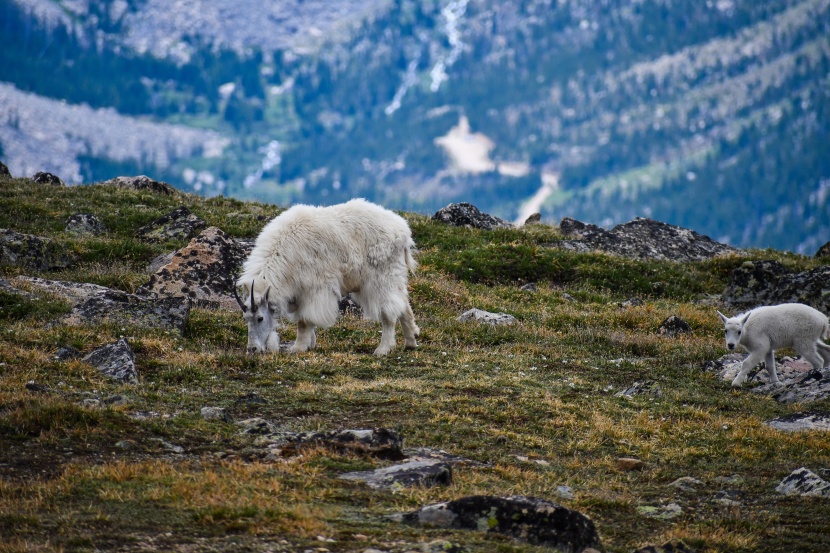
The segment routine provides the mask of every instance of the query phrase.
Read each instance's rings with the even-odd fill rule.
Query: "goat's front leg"
[[[770,350],[767,354],[765,358],[765,363],[766,367],[769,377],[769,382],[775,384],[780,384],[777,374],[776,369],[776,364],[773,350]]]
[[[313,349],[316,345],[316,333],[314,325],[301,320],[298,323],[297,336],[294,344],[288,350],[292,352],[304,352],[309,349]]]
[[[748,372],[759,364],[764,359],[764,354],[753,352],[742,362],[740,371],[732,381],[732,387],[741,387],[747,377]]]

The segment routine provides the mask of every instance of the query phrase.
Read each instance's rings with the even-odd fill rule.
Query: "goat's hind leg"
[[[764,361],[769,377],[769,383],[779,384],[779,381],[776,370],[775,354],[774,350],[770,350],[765,357]]]
[[[386,355],[395,347],[395,333],[396,319],[391,317],[382,312],[381,317],[382,331],[381,342],[374,352],[375,357],[381,357]]]
[[[824,364],[823,353],[821,356],[817,351],[817,344],[813,343],[803,347],[800,351],[797,349],[802,356],[804,360],[810,363],[814,369],[822,369]]]
[[[816,342],[816,347],[820,356],[823,360],[823,368],[830,368],[830,345],[827,345],[820,340]]]
[[[316,347],[316,333],[314,325],[301,320],[298,322],[296,342],[288,349],[292,352],[303,352]]]

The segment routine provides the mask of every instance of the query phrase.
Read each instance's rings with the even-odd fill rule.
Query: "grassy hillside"
[[[763,421],[802,409],[739,390],[701,370],[702,363],[725,353],[711,295],[721,293],[732,269],[748,259],[773,258],[799,270],[814,267],[816,260],[767,250],[703,263],[637,262],[598,253],[574,254],[546,246],[560,238],[558,229],[542,225],[492,232],[445,227],[419,215],[407,214],[419,249],[420,271],[410,282],[411,301],[422,333],[417,351],[397,350],[380,361],[372,356],[380,326],[349,315],[318,335],[318,350],[306,354],[246,356],[246,330],[239,313],[193,309],[185,334],[109,325],[72,327],[48,325],[69,307],[51,297],[27,298],[0,291],[0,551],[198,551],[412,551],[433,540],[445,539],[471,552],[542,550],[499,535],[404,526],[385,516],[470,494],[527,495],[547,498],[584,513],[594,521],[607,551],[622,552],[680,537],[700,552],[827,551],[830,532],[826,499],[778,496],[774,486],[796,467],[830,468],[829,433],[788,434],[768,428]],[[129,291],[148,281],[147,262],[185,243],[144,244],[133,237],[139,227],[183,204],[208,222],[237,237],[254,236],[279,207],[220,198],[165,197],[98,186],[58,188],[0,176],[0,227],[50,237],[81,257],[74,269],[36,275],[44,278],[93,282]],[[293,457],[270,459],[234,424],[200,417],[201,406],[224,406],[236,421],[257,415],[293,431],[385,427],[401,431],[409,447],[439,448],[489,465],[456,468],[451,486],[386,492],[336,478],[345,471],[376,468],[389,462],[318,447]],[[54,361],[54,351],[69,344],[85,353],[125,336],[135,351],[142,382],[134,386],[117,384],[80,361]],[[70,238],[62,231],[64,219],[75,212],[95,212],[112,232],[99,238]],[[471,307],[513,314],[519,322],[511,327],[493,327],[457,322],[456,317]],[[657,326],[673,313],[688,321],[694,333],[673,339],[656,335]],[[615,393],[643,379],[657,382],[663,396],[614,397]],[[670,521],[647,517],[640,508],[678,502],[684,514]],[[644,471],[622,472],[615,467],[618,457],[636,457],[648,463]],[[684,492],[667,485],[683,475],[702,481],[696,492]],[[738,505],[727,506],[712,499],[722,488],[738,492]],[[621,308],[617,303],[634,295],[646,300],[641,307]],[[554,491],[561,485],[572,487],[574,498],[562,499]],[[237,400],[254,392],[266,401],[257,405]],[[1,267],[5,279],[23,274],[20,268]],[[538,292],[520,291],[520,284],[536,281]],[[46,393],[26,389],[29,380],[47,389]],[[185,448],[174,454],[164,442]],[[830,410],[825,402],[809,409]]]

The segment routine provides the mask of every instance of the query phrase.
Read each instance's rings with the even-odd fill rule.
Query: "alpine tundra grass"
[[[421,269],[410,280],[410,297],[421,331],[418,348],[377,359],[371,355],[379,337],[377,325],[349,314],[318,334],[318,349],[298,355],[245,355],[246,329],[239,312],[193,309],[185,333],[107,324],[72,327],[49,324],[69,309],[61,299],[0,292],[0,551],[361,551],[372,548],[393,552],[418,551],[429,541],[446,540],[470,552],[528,552],[545,550],[497,534],[405,526],[386,517],[434,502],[475,494],[538,496],[578,510],[593,520],[607,551],[621,553],[679,538],[699,552],[826,551],[830,548],[827,498],[790,498],[774,492],[775,485],[796,467],[830,468],[830,433],[784,433],[766,426],[763,421],[805,409],[730,386],[700,367],[726,353],[713,296],[722,293],[731,271],[747,260],[772,258],[800,271],[816,266],[816,260],[775,251],[757,251],[701,263],[641,262],[598,253],[570,253],[549,246],[561,237],[555,227],[541,225],[490,232],[442,226],[422,215],[404,214],[413,229]],[[220,198],[168,197],[98,186],[60,188],[0,177],[0,227],[51,238],[81,257],[73,269],[40,273],[10,266],[0,268],[6,279],[25,274],[52,279],[86,281],[132,291],[149,279],[145,267],[153,257],[183,246],[183,240],[149,245],[134,239],[136,229],[181,205],[235,237],[253,237],[281,208]],[[291,431],[386,427],[400,431],[409,447],[439,448],[487,465],[456,467],[451,486],[380,491],[337,478],[343,472],[377,468],[390,462],[316,446],[289,457],[267,458],[233,423],[200,417],[202,406],[224,406],[236,421],[257,415]],[[54,351],[67,344],[85,353],[125,336],[134,349],[141,383],[121,385],[80,361],[55,361]],[[98,238],[69,237],[62,232],[64,219],[77,211],[101,216],[110,233]],[[513,314],[517,324],[494,327],[455,320],[470,307]],[[656,335],[657,326],[672,313],[688,321],[694,332],[673,339]],[[663,395],[614,396],[617,391],[643,380],[655,381]],[[650,517],[648,509],[674,502],[683,510],[672,520]],[[647,463],[643,471],[621,472],[615,465],[619,457],[634,457]],[[685,475],[702,482],[691,492],[667,485]],[[712,501],[721,489],[737,492],[737,502]],[[645,299],[645,305],[623,308],[617,304],[633,295]],[[809,405],[811,411],[830,411],[830,401]],[[569,486],[573,497],[557,496],[558,486]],[[527,282],[537,283],[536,293],[518,289]],[[121,397],[111,404],[84,399]],[[237,401],[256,393],[262,403]]]

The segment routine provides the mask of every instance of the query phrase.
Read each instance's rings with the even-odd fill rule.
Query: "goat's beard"
[[[274,329],[269,335],[266,341],[265,350],[269,352],[279,352],[280,340],[279,335]]]

